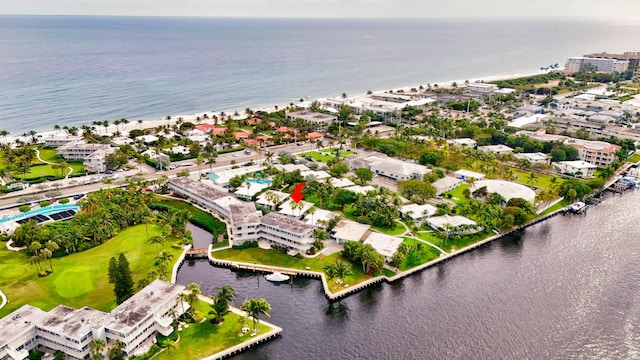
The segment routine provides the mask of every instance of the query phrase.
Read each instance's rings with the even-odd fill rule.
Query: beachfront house
[[[156,280],[108,313],[86,307],[76,309],[61,305],[47,312],[30,305],[24,305],[0,320],[0,359],[13,359],[20,360],[27,359],[29,351],[40,347],[50,351],[60,350],[70,358],[79,359],[88,358],[90,354],[90,343],[96,339],[101,339],[110,345],[117,341],[124,343],[124,352],[126,356],[138,355],[146,352],[156,339],[156,334],[167,336],[173,332],[171,312],[181,316],[190,306],[180,301],[179,294],[185,289],[184,285],[179,285],[160,280]]]
[[[107,171],[106,162],[106,156],[116,151],[116,149],[107,144],[91,144],[87,143],[83,140],[78,140],[80,141],[69,142],[63,145],[58,146],[56,150],[58,154],[67,160],[74,161],[82,161],[86,171],[96,173],[101,173]]]

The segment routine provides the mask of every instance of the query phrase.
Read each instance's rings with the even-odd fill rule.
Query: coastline
[[[109,120],[109,125],[106,129],[102,126],[96,126],[95,132],[99,135],[112,135],[119,130],[145,129],[149,129],[165,125],[173,125],[178,118],[182,118],[185,122],[191,122],[196,123],[196,117],[206,115],[210,118],[200,123],[203,124],[213,124],[211,118],[213,115],[220,117],[223,112],[226,115],[231,116],[234,120],[247,118],[245,109],[234,109],[214,111],[194,111],[193,113],[169,115],[171,119],[167,121],[166,116],[162,117],[155,116],[143,117],[139,119],[129,119],[129,124],[117,126],[112,122],[120,119],[113,119]],[[421,84],[393,87],[372,91],[377,92],[389,91],[388,89],[409,91],[412,88],[416,88],[421,85],[426,86],[427,84],[436,85],[441,88],[449,88],[453,83],[462,84],[466,81],[473,82],[488,82],[501,80],[505,80],[541,74],[541,71],[531,72],[523,72],[521,73],[503,75],[493,75],[482,77],[475,77],[467,79],[450,80],[431,83],[425,82]],[[289,103],[280,105],[264,105],[256,104],[254,108],[250,106],[248,107],[255,111],[259,111],[272,112],[276,111],[276,106],[280,109],[286,108],[291,105]],[[10,143],[16,140],[25,141],[31,136],[22,136],[27,132],[33,129],[22,129],[20,135],[14,134],[0,139],[1,143]],[[51,130],[39,129],[34,136],[43,138],[66,134],[63,129],[57,130]],[[92,121],[100,121],[95,119],[88,119],[84,125],[92,126]],[[65,126],[74,126],[78,127],[82,125],[56,124],[62,127]],[[357,94],[366,94],[367,90],[354,92]],[[237,110],[238,116],[232,116]],[[219,121],[218,124],[224,124],[224,121]],[[144,121],[139,125],[138,120]],[[295,104],[297,100],[291,101]],[[302,99],[307,96],[301,96]]]
[[[329,290],[328,282],[324,273],[320,272],[273,266],[261,264],[255,264],[226,260],[218,259],[213,256],[215,251],[210,244],[207,253],[209,265],[216,267],[229,268],[230,270],[251,271],[263,273],[279,271],[277,272],[289,273],[304,277],[317,278],[321,281],[325,297],[330,301],[335,301],[351,295],[380,282],[393,283],[400,280],[431,267],[463,254],[470,252],[484,245],[505,237],[551,218],[560,214],[566,213],[569,207],[568,206],[531,220],[524,224],[504,232],[494,235],[442,256],[435,259],[399,273],[391,277],[384,275],[377,276],[334,293]]]

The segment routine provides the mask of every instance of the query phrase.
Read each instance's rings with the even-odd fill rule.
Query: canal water
[[[264,297],[272,305],[271,320],[285,329],[281,337],[235,357],[234,359],[562,359],[640,359],[640,210],[637,205],[640,200],[640,190],[623,195],[608,195],[600,205],[590,207],[585,215],[560,215],[531,227],[513,237],[502,239],[392,284],[379,284],[332,304],[323,296],[321,283],[317,280],[299,278],[288,284],[271,284],[261,276],[212,267],[205,261],[185,263],[178,273],[178,283],[198,282],[205,293],[213,293],[215,286],[232,285],[238,292],[237,307],[246,297]]]

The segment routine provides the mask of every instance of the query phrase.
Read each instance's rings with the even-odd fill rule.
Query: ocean
[[[387,19],[258,19],[59,16],[0,16],[0,128],[17,135],[30,130],[51,131],[54,125],[78,126],[98,121],[126,118],[131,121],[160,119],[168,115],[241,110],[286,105],[307,96],[312,98],[364,93],[368,90],[384,90],[456,80],[460,81],[538,72],[540,67],[558,63],[562,66],[568,57],[599,51],[617,52],[639,49],[639,23],[590,22],[572,19],[537,20]]]

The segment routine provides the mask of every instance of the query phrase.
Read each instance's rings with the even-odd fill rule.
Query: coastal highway
[[[187,170],[194,176],[199,176],[198,171],[209,171],[209,166],[205,163],[198,168],[194,159],[190,159],[172,163],[176,165],[176,169],[161,171],[155,171],[150,167],[144,166],[141,176],[137,167],[127,172],[114,172],[113,176],[120,177],[137,175],[142,177],[145,180],[155,180],[162,176],[173,177],[179,172]],[[113,186],[120,186],[117,184],[106,185],[101,181],[85,184],[84,182],[89,180],[98,178],[105,175],[92,175],[80,178],[57,180],[56,182],[62,185],[59,190],[63,194],[57,197],[65,197],[72,196],[79,193],[86,193],[99,190],[106,187]],[[260,163],[265,160],[264,153],[258,154],[255,150],[251,150],[251,154],[246,154],[242,151],[232,153],[228,153],[219,155],[213,167],[214,169],[231,165],[232,160],[239,165],[251,161],[255,163]],[[13,192],[0,198],[0,209],[4,209],[14,207],[23,204],[17,201],[21,198],[31,196],[40,195],[44,197],[44,194],[54,189],[51,186],[54,182],[48,182],[49,187],[45,190],[38,189],[36,185],[24,190]],[[276,158],[280,152],[284,151],[292,153],[298,153],[315,149],[315,144],[311,143],[305,143],[301,146],[291,144],[268,147],[267,151],[272,152]]]

